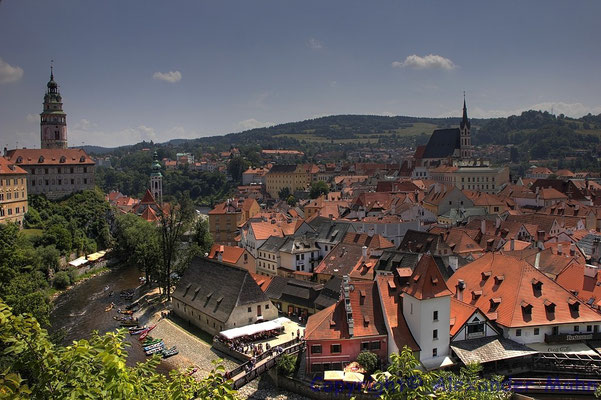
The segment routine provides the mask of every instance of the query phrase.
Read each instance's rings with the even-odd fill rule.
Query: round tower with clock
[[[51,73],[50,80],[47,84],[47,91],[44,97],[43,110],[41,114],[41,149],[65,149],[68,147],[67,142],[67,136],[66,115],[62,108],[62,98],[58,89],[58,84],[54,81],[53,68],[51,65]]]

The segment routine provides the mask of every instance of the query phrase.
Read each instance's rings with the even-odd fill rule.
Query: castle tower
[[[150,175],[150,190],[156,202],[160,205],[162,205],[162,175],[160,171],[161,170],[161,166],[158,160],[158,155],[156,151],[154,153],[152,168],[152,171]]]
[[[68,147],[67,142],[67,136],[66,115],[63,111],[62,106],[62,98],[58,89],[58,84],[54,81],[53,68],[51,65],[51,73],[50,80],[47,84],[47,91],[44,97],[43,111],[40,115],[41,119],[41,149],[65,149]]]
[[[468,159],[473,157],[473,147],[472,149],[470,130],[471,125],[469,120],[467,116],[467,110],[465,98],[465,92],[464,95],[463,116],[460,125],[460,139],[461,159]]]

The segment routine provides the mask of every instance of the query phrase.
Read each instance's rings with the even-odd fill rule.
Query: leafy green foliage
[[[60,271],[54,276],[53,283],[54,287],[55,287],[60,290],[63,290],[67,288],[72,282],[70,277],[66,271]]]
[[[197,246],[200,254],[204,254],[209,252],[211,248],[213,243],[213,239],[209,231],[209,226],[208,219],[204,218],[198,218],[194,224],[194,230],[192,238],[192,242]]]
[[[291,194],[291,191],[289,187],[283,187],[278,193],[278,197],[282,200],[287,200]]]
[[[322,181],[311,183],[310,194],[311,199],[315,199],[322,195],[328,194],[329,192],[329,187],[327,183]]]
[[[295,372],[297,360],[297,356],[290,354],[282,354],[277,361],[277,371],[281,374],[287,376],[292,376]]]
[[[391,354],[388,371],[392,376],[387,378],[381,373],[376,373],[377,380],[382,391],[380,398],[385,400],[400,399],[430,399],[434,397],[438,399],[451,400],[471,399],[478,400],[495,400],[510,399],[511,393],[502,385],[503,377],[495,376],[488,380],[480,377],[481,366],[477,365],[470,365],[461,369],[459,375],[446,371],[424,371],[410,349],[405,346],[400,352]]]
[[[357,361],[366,371],[366,373],[371,375],[376,369],[378,367],[379,361],[378,356],[374,353],[367,351],[362,351],[357,357]]]
[[[101,336],[94,332],[90,340],[74,341],[72,345],[65,347],[57,346],[49,340],[47,332],[43,330],[35,319],[27,315],[14,315],[6,304],[0,299],[0,398],[21,399],[145,399],[167,400],[199,398],[210,398],[220,400],[233,400],[237,398],[236,392],[231,388],[232,381],[224,379],[223,366],[217,363],[209,376],[199,382],[190,376],[172,370],[168,377],[155,371],[160,361],[160,357],[156,356],[143,363],[139,363],[134,367],[127,367],[126,362],[127,355],[124,342],[125,330],[107,333]]]
[[[250,164],[240,156],[237,156],[230,160],[228,164],[228,172],[234,181],[239,183],[241,180],[243,172],[248,168]]]

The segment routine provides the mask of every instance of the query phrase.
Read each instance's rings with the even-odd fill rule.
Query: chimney
[[[558,243],[557,248],[557,253],[558,255],[562,255],[562,244],[560,243]]]
[[[486,220],[482,219],[481,221],[481,225],[480,229],[482,234],[484,235],[486,232]]]
[[[463,280],[461,279],[459,279],[457,284],[456,287],[456,296],[457,300],[462,301],[463,301],[463,293],[465,288],[465,284]]]
[[[510,251],[514,251],[515,249],[515,239],[512,238],[510,241]]]
[[[501,220],[498,216],[495,220],[495,228],[498,229],[500,228],[501,222]]]
[[[576,251],[575,247],[576,247],[574,243],[571,243],[570,246],[570,255],[573,256],[574,256]]]
[[[362,256],[363,258],[367,258],[367,252],[368,248],[367,246],[363,246],[362,249]]]
[[[3,156],[6,157],[7,155],[7,147],[4,147],[3,152]]]

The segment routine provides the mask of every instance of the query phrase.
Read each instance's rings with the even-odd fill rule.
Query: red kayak
[[[155,325],[152,326],[148,328],[140,334],[139,339],[141,341],[145,340],[145,339],[150,332],[151,331],[157,326]]]

